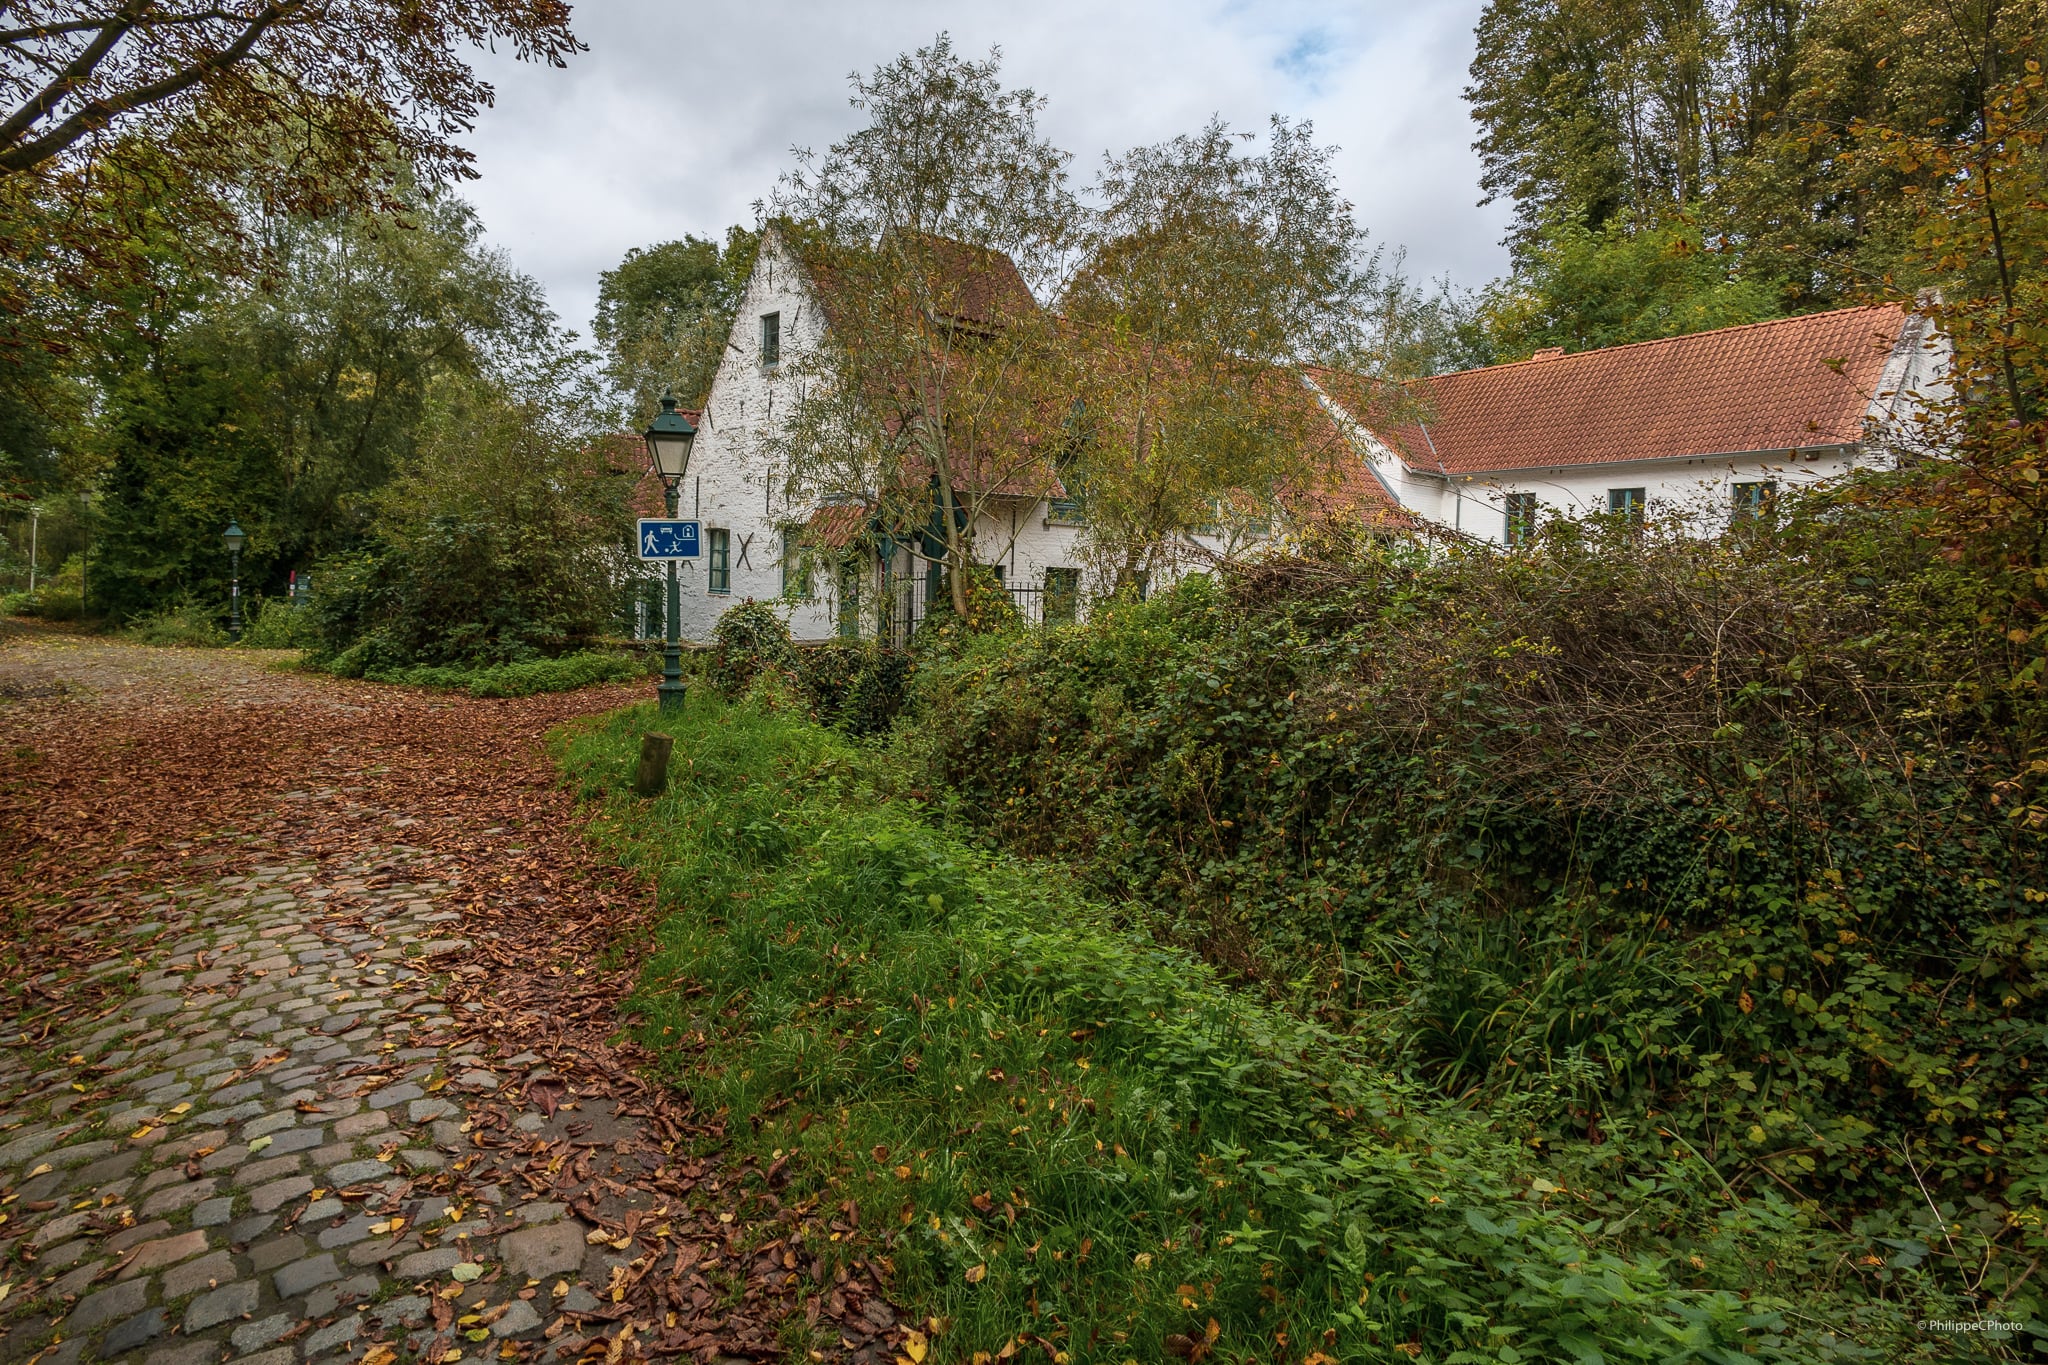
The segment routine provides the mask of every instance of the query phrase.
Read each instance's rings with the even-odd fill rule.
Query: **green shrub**
[[[1690,1152],[1730,1190],[1784,1192],[1847,1234],[1842,1253],[1864,1296],[1886,1295],[1909,1264],[2020,1319],[2040,1312],[2028,1265],[2047,1251],[2048,1101],[2037,1076],[2048,1042],[2048,884],[2040,824],[2005,817],[2042,742],[2037,607],[2004,570],[2022,551],[1986,548],[1982,573],[1937,552],[1898,505],[1846,496],[1784,507],[1779,531],[1717,541],[1562,524],[1527,553],[1375,545],[1244,568],[1227,583],[1196,581],[1052,637],[1013,636],[922,663],[899,747],[956,814],[1011,849],[1067,861],[1099,895],[1125,898],[1157,932],[1342,1029],[1369,1058],[1443,1095],[1518,1113],[1524,1140],[1598,1172],[1582,1189],[1588,1216],[1630,1217],[1642,1183]],[[1812,1294],[1838,1287],[1839,1273],[1816,1265]]]
[[[597,829],[629,862],[653,869],[666,918],[635,1004],[650,1048],[680,1037],[702,1042],[668,1058],[702,1109],[729,1112],[734,1140],[787,1159],[786,1204],[858,1202],[854,1230],[811,1245],[828,1258],[889,1256],[904,1303],[949,1325],[944,1359],[1044,1346],[1077,1362],[1167,1359],[1201,1342],[1221,1360],[1407,1361],[1586,1360],[1694,1361],[1936,1358],[1909,1320],[1955,1306],[1901,1271],[1888,1297],[1781,1311],[1844,1246],[1774,1192],[1733,1205],[1684,1150],[1644,1165],[1626,1217],[1608,1217],[1589,1202],[1597,1164],[1561,1159],[1523,1141],[1524,1101],[1472,1110],[1389,1073],[1365,1042],[1275,1008],[1186,953],[1120,927],[1120,916],[1051,870],[980,852],[896,807],[882,762],[786,712],[770,714],[697,695],[679,722],[672,791],[650,804],[624,796],[640,732],[657,721],[645,706],[582,729],[567,741],[564,763],[606,812]]]
[[[0,614],[17,615],[53,621],[78,621],[84,618],[84,568],[81,558],[74,556],[62,565],[57,573],[41,580],[34,593],[24,592],[9,595]]]
[[[359,676],[369,681],[464,691],[475,697],[519,697],[548,692],[568,691],[605,682],[629,681],[649,675],[649,663],[644,657],[589,651],[555,658],[477,668],[425,665],[402,667],[363,667],[341,676]],[[355,666],[371,646],[367,644],[334,659],[328,671]]]
[[[229,643],[228,634],[221,623],[219,612],[210,606],[203,606],[187,600],[130,622],[122,631],[123,636],[139,643],[157,646],[218,647]]]
[[[769,668],[795,679],[799,669],[798,653],[785,620],[770,604],[749,599],[723,612],[714,627],[706,672],[707,680],[724,697],[733,701],[745,695],[760,672]]]
[[[814,717],[851,735],[873,735],[885,731],[892,724],[905,699],[911,667],[909,658],[902,651],[887,649],[875,640],[837,640],[797,650],[798,672]]]
[[[304,649],[317,644],[317,638],[309,612],[303,607],[296,607],[287,597],[257,598],[242,637],[242,643],[249,647],[263,649]]]
[[[992,567],[974,564],[966,573],[966,615],[954,612],[950,590],[944,589],[927,597],[925,615],[913,636],[913,651],[920,654],[944,654],[957,649],[975,637],[1014,630],[1022,625],[1023,617]]]

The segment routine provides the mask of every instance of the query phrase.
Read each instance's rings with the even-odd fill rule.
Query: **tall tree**
[[[853,105],[867,114],[867,125],[819,156],[803,153],[774,196],[775,209],[798,224],[788,235],[824,295],[831,327],[822,348],[790,362],[800,398],[770,434],[793,501],[853,497],[874,503],[878,516],[947,567],[953,607],[965,615],[976,525],[998,502],[1048,487],[1048,460],[1063,438],[1065,417],[1057,319],[1037,305],[1031,287],[1056,288],[1078,233],[1080,214],[1066,182],[1067,157],[1040,134],[1036,121],[1044,102],[1032,91],[1003,89],[997,52],[982,62],[961,58],[943,33],[933,44],[853,79]]]
[[[737,226],[729,229],[723,249],[715,241],[695,237],[629,250],[617,268],[601,273],[593,336],[606,352],[608,377],[637,419],[651,417],[663,392],[671,389],[690,407],[701,407],[723,353],[735,311],[758,250],[759,233]]]
[[[1088,256],[1062,301],[1074,349],[1079,423],[1066,477],[1084,493],[1088,546],[1108,579],[1122,581],[1177,567],[1202,527],[1270,523],[1286,494],[1306,495],[1331,480],[1342,448],[1299,378],[1302,366],[1367,363],[1381,289],[1380,271],[1331,172],[1332,149],[1315,145],[1310,127],[1275,118],[1256,154],[1220,121],[1157,146],[1139,148],[1107,162],[1096,189],[1102,204]]]
[[[216,537],[230,515],[252,535],[244,569],[257,587],[358,541],[367,530],[367,496],[411,461],[430,389],[441,375],[479,375],[548,345],[552,321],[536,285],[482,245],[474,213],[451,195],[416,192],[403,219],[359,212],[311,220],[279,215],[252,219],[246,229],[262,242],[273,268],[261,279],[215,278],[164,261],[138,330],[93,360],[102,394],[97,427],[81,439],[107,462],[93,598],[117,617],[148,610],[184,593],[212,594],[222,568]]]
[[[0,175],[75,173],[120,150],[124,132],[144,126],[190,170],[229,174],[251,140],[283,142],[304,154],[264,189],[302,209],[331,201],[337,190],[372,188],[395,158],[429,180],[467,174],[471,155],[452,141],[493,97],[469,64],[474,49],[505,41],[519,58],[559,65],[581,48],[570,29],[567,0],[48,0],[12,0],[0,14]]]

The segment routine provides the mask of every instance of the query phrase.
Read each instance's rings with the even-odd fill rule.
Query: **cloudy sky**
[[[494,242],[545,284],[562,319],[587,334],[599,274],[631,248],[747,222],[798,144],[822,149],[857,125],[846,79],[948,30],[965,54],[1002,47],[1005,84],[1031,86],[1050,100],[1043,124],[1085,182],[1105,154],[1195,129],[1214,112],[1238,128],[1261,129],[1272,112],[1313,121],[1319,140],[1340,146],[1339,177],[1376,242],[1406,247],[1411,273],[1478,285],[1504,269],[1505,207],[1478,208],[1472,128],[1460,96],[1481,0],[727,0],[710,6],[665,0],[580,0],[575,27],[590,49],[563,72],[486,58],[499,98],[470,139],[482,178],[468,187]]]

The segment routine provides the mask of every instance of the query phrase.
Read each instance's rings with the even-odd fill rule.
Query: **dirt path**
[[[827,1212],[780,1206],[770,1173],[722,1157],[719,1121],[636,1074],[645,1057],[614,1040],[636,961],[628,946],[651,914],[645,892],[593,857],[539,742],[550,726],[636,698],[636,687],[513,701],[479,701],[281,673],[259,654],[155,649],[15,627],[0,642],[0,856],[9,986],[0,1013],[0,1362],[132,1359],[154,1365],[422,1360],[816,1359],[889,1360],[899,1331],[869,1266],[828,1271],[807,1243],[828,1238]]]

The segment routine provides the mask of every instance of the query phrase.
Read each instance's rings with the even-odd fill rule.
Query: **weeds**
[[[622,794],[649,708],[635,708],[570,736],[563,762],[602,813],[599,835],[653,878],[667,915],[638,1000],[645,1042],[688,1041],[673,1078],[791,1178],[784,1200],[853,1200],[859,1219],[838,1254],[889,1256],[908,1300],[949,1328],[934,1349],[946,1361],[1036,1349],[1077,1362],[1205,1358],[1238,1361],[1430,1360],[1931,1358],[1905,1324],[1947,1303],[1908,1271],[1879,1296],[1846,1295],[1821,1327],[1785,1311],[1816,1297],[1820,1266],[1846,1259],[1847,1244],[1772,1192],[1743,1200],[1684,1150],[1633,1164],[1625,1178],[1585,1152],[1559,1158],[1525,1142],[1529,1108],[1511,1095],[1474,1111],[1393,1074],[1355,1039],[1271,1005],[1183,950],[1160,945],[1050,868],[988,853],[934,826],[905,798],[889,759],[786,712],[767,713],[696,693],[679,723],[670,792],[649,804]]]

